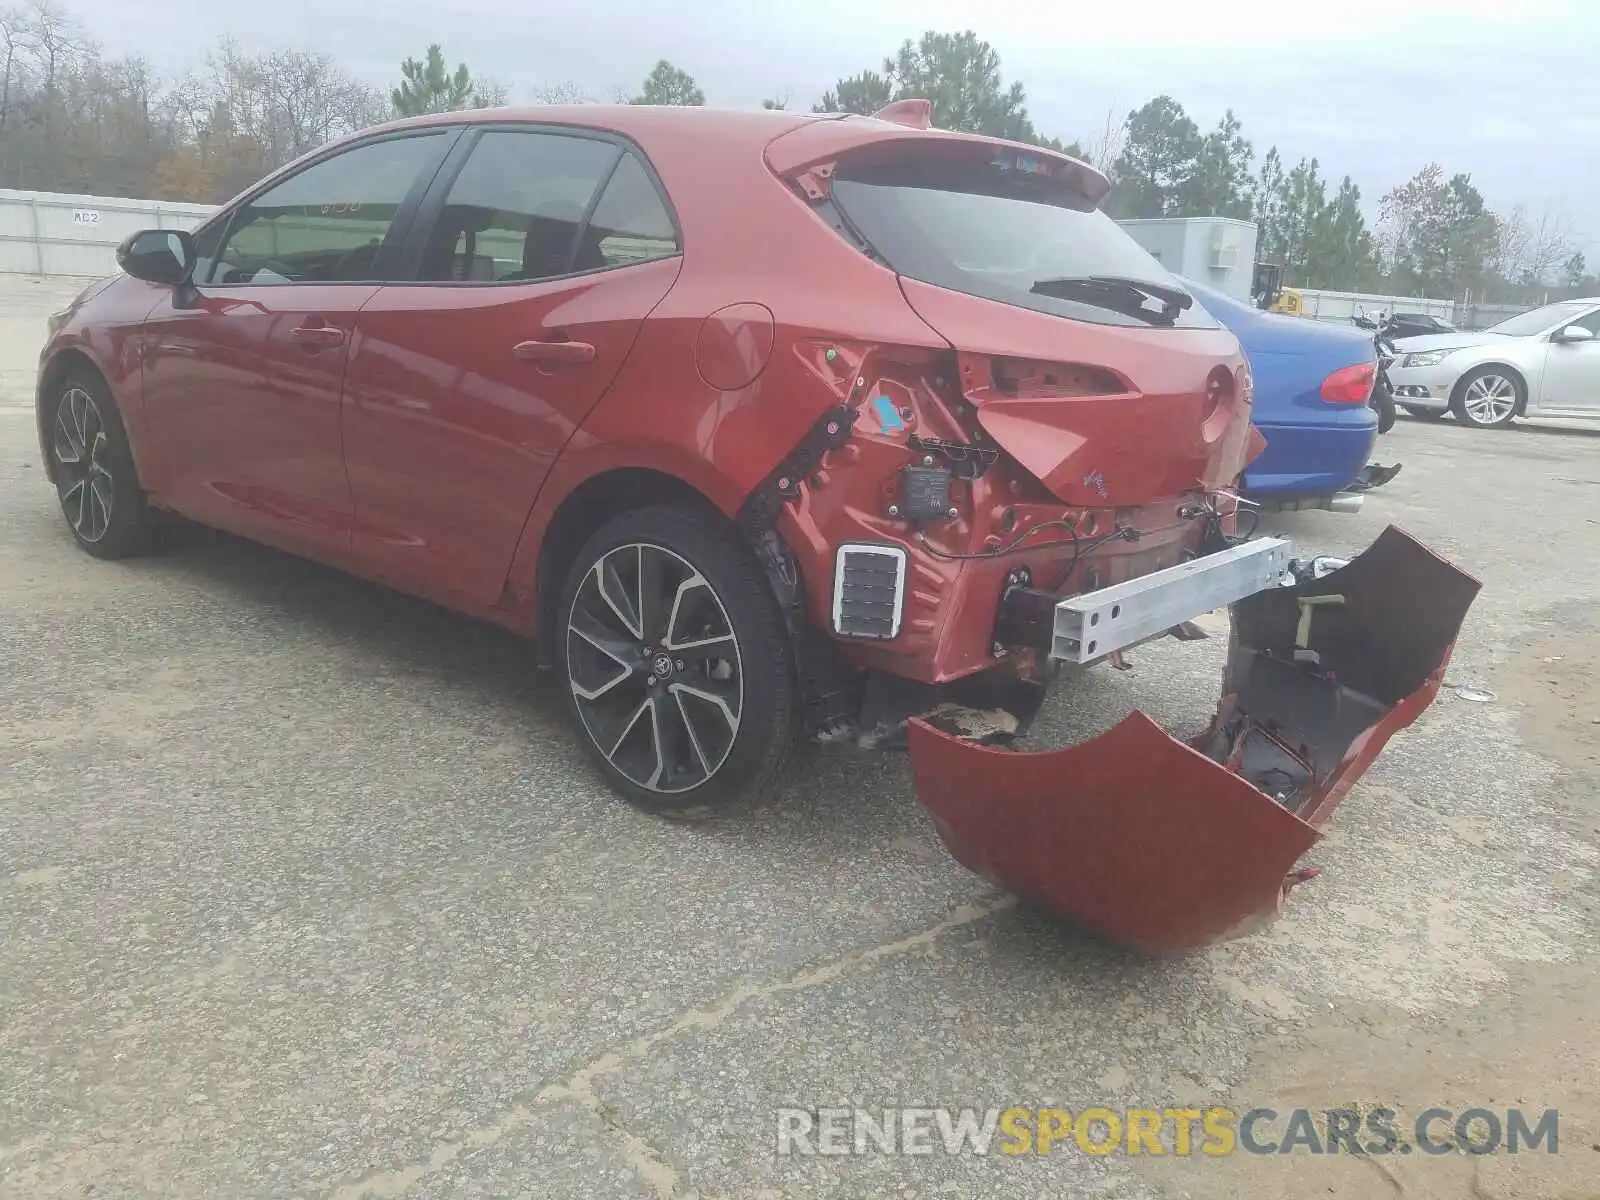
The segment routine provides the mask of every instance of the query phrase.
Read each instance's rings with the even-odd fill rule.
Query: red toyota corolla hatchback
[[[569,679],[573,711],[611,783],[654,808],[698,805],[766,783],[797,734],[897,728],[899,681],[936,686],[979,673],[1015,679],[1029,654],[995,629],[1006,578],[1021,569],[1054,593],[1079,591],[1170,566],[1200,546],[1208,497],[1239,474],[1250,436],[1248,386],[1238,345],[1096,206],[1108,184],[1086,164],[1029,147],[928,130],[913,104],[880,119],[637,107],[486,111],[399,122],[329,146],[274,174],[190,236],[160,230],[133,236],[120,253],[125,275],[91,288],[55,320],[38,387],[42,447],[74,535],[91,554],[117,558],[145,547],[158,509],[306,555],[533,635]]]
[[[73,535],[90,554],[113,559],[147,547],[160,509],[311,557],[536,637],[600,771],[628,799],[658,810],[687,811],[763,788],[802,736],[905,745],[909,717],[940,711],[958,737],[1025,728],[1057,663],[1090,663],[1279,582],[1288,563],[1284,542],[1234,537],[1231,487],[1252,451],[1249,370],[1234,338],[1097,208],[1109,184],[1087,164],[1033,147],[928,129],[926,102],[903,102],[873,117],[630,107],[479,111],[398,122],[320,149],[240,196],[194,234],[147,230],[121,247],[122,276],[93,286],[53,320],[37,388],[41,448]],[[1252,775],[1236,693],[1230,734],[1201,756],[1165,739],[1207,781],[1272,804]],[[1328,771],[1305,764],[1275,802],[1307,803]],[[913,757],[933,726],[910,723]],[[1004,768],[982,760],[976,774],[999,783]],[[1097,784],[1113,812],[1119,780]]]

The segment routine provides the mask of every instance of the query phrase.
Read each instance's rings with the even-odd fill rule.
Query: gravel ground
[[[158,558],[106,565],[75,551],[42,477],[27,403],[45,299],[14,284],[0,299],[0,1195],[124,1196],[967,1197],[1413,1195],[1551,1196],[1600,1176],[1593,992],[1597,960],[1597,557],[1600,441],[1550,426],[1491,433],[1403,420],[1381,448],[1406,469],[1356,517],[1303,513],[1280,523],[1303,547],[1352,552],[1396,521],[1484,579],[1452,676],[1496,690],[1491,705],[1444,695],[1347,800],[1311,861],[1325,869],[1267,932],[1177,962],[1153,962],[1100,944],[1015,905],[947,858],[913,799],[903,758],[819,751],[778,798],[735,819],[686,828],[635,814],[599,788],[526,648],[504,634],[271,551],[201,536]],[[1321,1158],[1192,1160],[1086,1156],[776,1157],[774,1110],[783,1105],[1329,1105],[1387,1097],[1413,1108],[1490,1103],[1562,1108],[1562,1154],[1538,1160],[1407,1159],[1373,1167]],[[1036,744],[1081,738],[1135,707],[1187,728],[1209,715],[1223,645],[1219,640],[1135,651],[1133,672],[1096,671],[1047,709]]]

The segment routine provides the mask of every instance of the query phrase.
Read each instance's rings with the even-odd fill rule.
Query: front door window
[[[444,140],[453,130],[366,143],[317,163],[255,197],[232,216],[220,255],[199,263],[195,280],[203,286],[377,282],[378,256],[401,207],[438,158]]]

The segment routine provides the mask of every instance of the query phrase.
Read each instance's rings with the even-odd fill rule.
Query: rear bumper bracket
[[[1287,539],[1262,537],[1151,574],[1059,601],[1055,606],[1050,657],[1073,664],[1087,664],[1161,634],[1197,616],[1219,609],[1281,582],[1290,565],[1292,547]]]

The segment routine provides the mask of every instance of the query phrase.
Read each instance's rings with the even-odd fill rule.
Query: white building
[[[1220,217],[1137,219],[1118,222],[1134,240],[1175,275],[1191,279],[1246,303],[1250,302],[1258,229],[1254,222]]]

